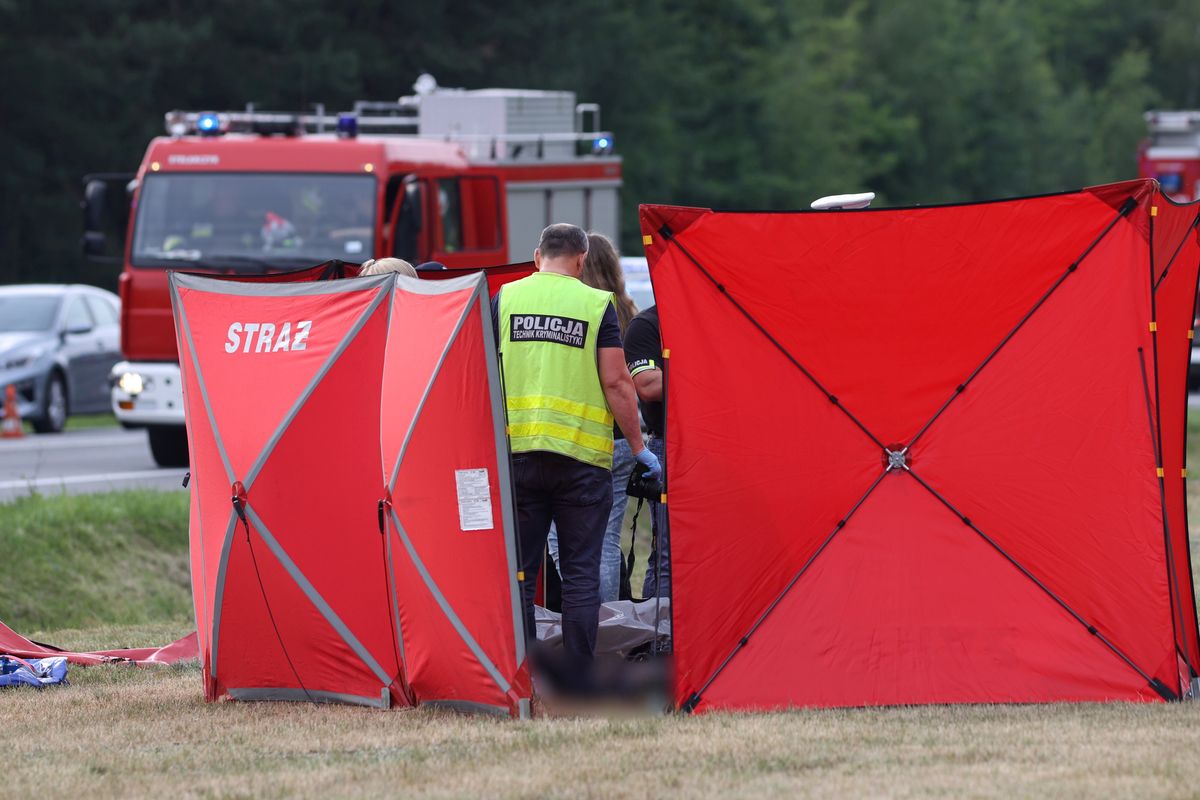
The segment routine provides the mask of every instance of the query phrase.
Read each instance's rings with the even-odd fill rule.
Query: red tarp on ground
[[[503,442],[499,388],[491,364],[490,312],[482,273],[436,284],[391,274],[346,280],[303,282],[237,282],[174,274],[172,288],[191,450],[192,492],[191,533],[194,598],[207,697],[336,701],[373,705],[446,703],[514,714],[527,712],[528,674],[515,622],[514,533],[507,471],[497,467]],[[459,518],[460,504],[474,514],[470,527]],[[429,663],[440,665],[436,678],[425,674]],[[483,470],[461,483],[462,470]],[[410,465],[409,448],[425,462]]]
[[[1200,657],[1189,563],[1183,473],[1187,364],[1200,258],[1196,206],[1175,206],[1147,180],[1065,194],[958,206],[845,212],[739,213],[643,205],[641,219],[668,358],[668,451],[677,701],[684,709],[1173,698],[1190,691]]]
[[[49,645],[34,642],[18,634],[0,621],[0,653],[27,659],[54,657],[66,657],[69,663],[84,666],[125,661],[141,664],[172,664],[199,657],[196,633],[192,633],[168,645],[160,647],[137,648],[84,652],[69,651]]]

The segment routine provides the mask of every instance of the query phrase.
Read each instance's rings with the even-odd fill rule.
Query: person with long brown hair
[[[586,285],[612,293],[622,337],[625,333],[629,323],[638,312],[636,305],[626,290],[624,273],[621,267],[618,253],[612,241],[603,234],[592,232],[588,234],[589,249],[580,279]]]
[[[612,468],[613,503],[606,529],[600,560],[600,601],[605,602],[620,600],[622,555],[620,546],[621,528],[627,505],[626,488],[636,462],[629,443],[623,435],[619,427],[614,425],[614,444]],[[635,303],[626,291],[624,275],[616,248],[608,236],[591,231],[588,235],[588,249],[580,279],[585,284],[593,288],[611,292],[622,338],[628,325],[638,311]],[[557,566],[558,552],[556,531],[551,530],[548,542],[551,557]]]

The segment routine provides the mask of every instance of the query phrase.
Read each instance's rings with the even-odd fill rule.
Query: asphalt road
[[[105,428],[75,431],[56,435],[31,435],[15,440],[0,440],[0,503],[36,492],[44,495],[64,493],[75,494],[138,488],[165,490],[182,490],[181,483],[186,468],[157,468],[151,456],[145,431]]]
[[[180,490],[185,468],[157,468],[151,456],[145,431],[104,428],[68,432],[57,435],[30,435],[18,440],[0,440],[0,503],[35,492],[43,494],[78,494],[137,488]],[[1200,394],[1191,394],[1188,406],[1200,410]]]

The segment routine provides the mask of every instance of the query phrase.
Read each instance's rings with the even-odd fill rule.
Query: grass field
[[[187,494],[142,491],[87,495],[31,496],[0,505],[0,620],[23,632],[56,628],[184,620],[192,613],[187,548]]]
[[[119,424],[112,413],[99,413],[97,414],[78,414],[69,416],[65,425],[65,430],[79,430],[96,428],[115,427]],[[23,425],[26,434],[34,434],[32,425],[26,421]]]
[[[466,797],[733,797],[924,796],[1195,797],[1200,791],[1200,704],[1153,705],[948,706],[650,718],[605,714],[511,722],[422,710],[384,712],[348,707],[203,702],[198,665],[171,668],[73,667],[70,688],[0,692],[0,729],[8,732],[2,785],[12,795],[263,797],[395,796]],[[167,643],[191,629],[186,567],[186,495],[122,493],[80,497],[30,498],[0,507],[0,618],[37,639],[79,649]],[[1188,489],[1193,531],[1200,530],[1200,482]],[[1200,464],[1200,417],[1192,415],[1190,464]],[[55,585],[56,595],[40,594],[47,604],[27,602],[28,593]]]

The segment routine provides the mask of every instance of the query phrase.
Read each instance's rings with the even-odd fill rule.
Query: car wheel
[[[32,426],[37,433],[60,433],[64,429],[67,418],[67,396],[65,383],[61,374],[57,372],[52,372],[47,383],[40,416],[31,420]]]
[[[188,445],[185,426],[148,426],[149,443],[152,455],[157,465],[161,467],[188,467]]]

